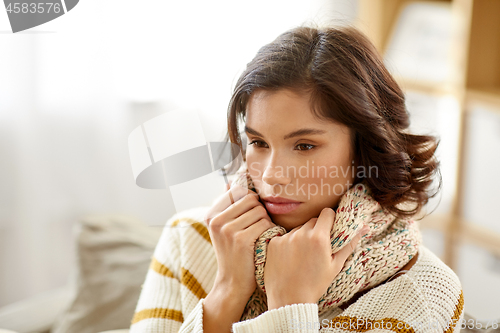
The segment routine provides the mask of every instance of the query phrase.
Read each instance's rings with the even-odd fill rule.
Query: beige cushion
[[[162,228],[157,226],[148,226],[137,219],[129,216],[115,215],[93,216],[84,218],[77,224],[75,231],[77,246],[78,271],[76,275],[76,295],[68,309],[58,318],[51,331],[53,333],[95,333],[109,330],[128,329],[130,324],[149,265],[156,245],[161,234]]]

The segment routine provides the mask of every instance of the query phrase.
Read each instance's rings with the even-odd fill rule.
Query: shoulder
[[[414,265],[409,269],[407,273],[370,290],[340,314],[344,318],[364,318],[369,323],[379,322],[383,320],[388,320],[392,323],[402,325],[406,324],[413,327],[415,332],[434,331],[446,331],[453,332],[458,321],[463,318],[464,306],[462,287],[457,275],[438,257],[424,245],[420,245],[418,258]]]
[[[174,245],[178,246],[181,238],[190,237],[192,236],[191,229],[205,230],[208,235],[208,230],[205,222],[204,221],[204,215],[209,208],[210,207],[198,207],[174,213],[167,221],[166,221],[156,248],[169,245]]]
[[[205,216],[210,207],[202,206],[178,212],[171,217],[166,223],[160,241],[164,243],[169,242],[173,242],[183,254],[188,253],[197,253],[201,251],[208,252],[213,249],[207,225],[205,220]]]
[[[206,212],[211,208],[207,206],[203,206],[199,207],[196,207],[177,212],[168,219],[164,227],[169,227],[176,226],[180,224],[186,225],[184,224],[191,222],[197,222],[206,225],[204,220]]]
[[[412,268],[409,272],[409,277],[413,279],[421,291],[422,295],[426,298],[429,308],[435,315],[438,319],[449,320],[451,319],[458,320],[463,313],[464,307],[464,300],[461,282],[455,272],[448,266],[435,254],[422,244],[419,251],[422,256]]]
[[[423,293],[431,298],[428,300],[433,300],[433,295],[439,295],[440,298],[445,297],[445,299],[450,298],[449,301],[457,301],[454,299],[463,294],[461,283],[456,273],[435,254],[422,244],[419,248],[419,257],[416,263],[408,272],[410,278],[417,282]]]
[[[212,263],[215,258],[212,245],[207,226],[204,220],[205,213],[210,207],[199,207],[178,212],[168,219],[164,227],[156,247],[153,260],[156,260],[163,264],[169,263],[174,271],[176,277],[180,278],[187,266],[192,266],[191,259],[201,256],[206,259],[205,263]]]
[[[205,215],[210,207],[201,206],[203,207],[199,207],[193,208],[176,213],[170,218],[167,221],[164,228],[163,233],[168,240],[168,234],[175,234],[176,237],[182,239],[196,237],[201,237],[211,244],[210,238],[207,225],[205,221]]]

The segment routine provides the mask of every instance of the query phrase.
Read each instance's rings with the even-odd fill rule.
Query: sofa
[[[124,333],[128,330],[153,253],[162,231],[162,226],[150,226],[132,216],[116,214],[83,216],[73,227],[73,236],[76,243],[76,261],[66,285],[30,298],[0,308],[0,332],[5,331],[38,333],[91,333],[102,332]]]

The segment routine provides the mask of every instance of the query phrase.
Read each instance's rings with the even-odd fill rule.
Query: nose
[[[279,164],[275,163],[274,159],[272,157],[265,169],[263,173],[262,180],[266,183],[272,186],[277,185],[286,185],[290,183],[291,179],[287,175],[287,169],[283,163]]]

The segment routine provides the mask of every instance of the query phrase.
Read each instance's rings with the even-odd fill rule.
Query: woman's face
[[[347,126],[331,121],[319,120],[313,116],[310,106],[309,94],[296,92],[286,89],[275,91],[257,90],[250,97],[247,107],[245,130],[248,140],[246,155],[248,170],[260,197],[274,223],[282,226],[288,231],[318,216],[325,207],[336,208],[342,195],[352,186],[355,178],[355,168],[353,150],[351,146],[350,130]],[[298,202],[293,204],[273,203],[268,201],[269,197],[294,200]]]

